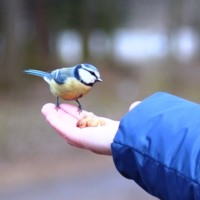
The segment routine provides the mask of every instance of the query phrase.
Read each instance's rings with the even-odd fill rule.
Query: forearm
[[[161,199],[171,200],[172,199],[180,200],[189,199],[200,199],[199,188],[199,175],[198,171],[200,151],[200,107],[199,105],[165,93],[158,93],[143,101],[123,118],[120,123],[120,126],[112,144],[112,153],[115,164],[120,173],[124,176],[135,181],[144,189],[149,193]]]

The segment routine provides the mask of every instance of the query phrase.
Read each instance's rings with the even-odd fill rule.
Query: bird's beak
[[[98,82],[102,82],[102,79],[100,78],[97,79]]]

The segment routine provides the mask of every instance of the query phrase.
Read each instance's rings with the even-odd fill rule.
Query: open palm
[[[69,144],[77,147],[87,149],[99,154],[111,155],[111,144],[117,131],[119,126],[119,122],[115,121],[105,118],[103,118],[106,123],[106,126],[93,127],[79,128],[75,126],[78,120],[82,119],[83,115],[89,112],[83,110],[80,114],[77,111],[77,107],[69,104],[61,104],[59,109],[55,109],[55,104],[47,104],[42,107],[42,112],[46,119],[49,123],[60,135],[64,137]]]

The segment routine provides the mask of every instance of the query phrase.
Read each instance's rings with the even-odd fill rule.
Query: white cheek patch
[[[93,70],[87,67],[83,64],[81,65],[83,69],[86,69],[86,71],[90,71],[94,73],[95,73],[96,77],[99,79],[100,78],[100,74],[97,69],[95,70],[96,69]]]
[[[96,77],[92,75],[91,74],[91,73],[83,69],[79,69],[79,75],[81,80],[87,84],[94,83],[96,81]]]
[[[96,71],[94,72],[97,78],[100,78],[100,73]]]

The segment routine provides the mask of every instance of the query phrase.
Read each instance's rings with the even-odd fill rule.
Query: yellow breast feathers
[[[90,91],[91,87],[92,86],[89,86],[85,85],[76,79],[74,78],[68,78],[66,82],[65,83],[60,85],[58,84],[52,79],[50,83],[50,89],[52,93],[56,96],[61,98],[65,100],[76,100],[84,96]]]

